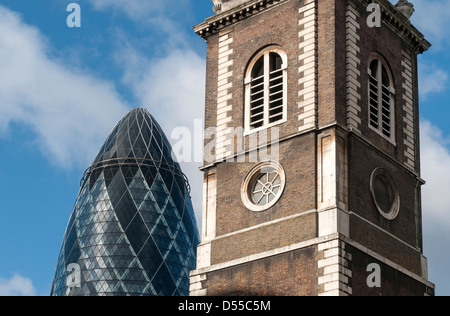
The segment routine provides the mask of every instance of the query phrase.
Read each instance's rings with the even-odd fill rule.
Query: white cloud
[[[62,167],[67,168],[77,165],[84,167],[90,163],[107,133],[127,110],[113,86],[88,74],[81,72],[66,65],[52,61],[47,55],[48,51],[46,40],[37,29],[22,22],[17,14],[5,8],[0,5],[0,133],[7,133],[12,122],[23,124],[32,130],[36,135],[36,142],[42,152],[52,162]]]
[[[91,4],[98,10],[113,12],[122,12],[131,20],[144,25],[153,29],[154,34],[163,38],[154,49],[161,57],[150,59],[147,52],[143,53],[137,48],[132,34],[122,33],[119,39],[119,45],[116,53],[117,63],[122,66],[124,71],[123,82],[132,92],[139,102],[139,106],[147,108],[161,125],[169,140],[174,129],[178,127],[185,127],[194,134],[194,121],[203,120],[204,114],[205,76],[206,61],[192,49],[185,29],[180,28],[178,20],[184,18],[190,11],[192,2],[188,0],[154,0],[150,1],[132,0],[90,0]],[[192,201],[197,214],[197,220],[201,223],[202,195],[202,174],[198,169],[203,163],[194,160],[190,162],[180,162],[182,169],[188,178],[192,189]],[[203,144],[203,135],[196,135],[198,141]],[[198,150],[194,153],[195,148],[192,148],[192,158],[199,155]],[[172,140],[172,145],[177,141]]]
[[[14,274],[11,279],[6,279],[0,278],[0,296],[35,296],[37,292],[31,280],[30,279],[17,274]]]
[[[450,225],[450,196],[449,192],[450,188],[450,139],[443,136],[442,131],[428,122],[424,120],[421,124],[421,156],[422,176],[427,182],[423,189],[423,202],[424,216],[429,217],[430,221],[448,226]]]
[[[436,47],[440,48],[442,44],[446,44],[448,36],[448,30],[450,26],[450,0],[410,0],[410,2],[414,4],[415,11],[411,19],[412,24]],[[394,5],[399,1],[397,0],[388,0]]]
[[[450,140],[449,136],[444,136],[443,132],[426,120],[421,123],[421,154],[422,176],[427,182],[422,191],[422,206],[424,242],[424,254],[428,259],[429,279],[436,284],[436,291],[437,295],[450,295],[449,272],[450,259],[447,242],[450,238],[450,196],[449,192],[450,186]]]
[[[411,0],[410,2],[414,4],[415,11],[411,19],[413,23],[419,30],[427,35],[440,40],[445,38],[447,29],[444,27],[449,24],[450,12],[450,0]],[[389,0],[394,5],[399,1],[397,0]]]
[[[121,10],[128,14],[130,17],[135,18],[139,17],[143,14],[145,14],[162,11],[166,7],[168,0],[154,0],[150,1],[134,0],[90,0],[91,4],[98,10],[112,9]]]
[[[131,20],[138,21],[144,21],[155,16],[163,13],[167,15],[173,12],[181,12],[185,9],[188,2],[187,0],[153,0],[149,1],[135,0],[89,0],[95,9],[100,10],[107,10],[111,9],[115,11],[123,11]]]
[[[124,81],[132,90],[143,106],[148,107],[149,111],[158,119],[167,132],[178,126],[187,126],[186,124],[192,125],[194,119],[203,118],[204,105],[205,61],[197,54],[190,50],[173,50],[166,56],[160,59],[148,60],[144,58],[137,53],[130,50],[123,56],[123,60],[126,64]]]
[[[201,225],[202,214],[203,174],[199,169],[202,165],[202,161],[198,161],[198,157],[202,158],[203,140],[203,121],[205,101],[205,61],[192,51],[175,51],[162,60],[152,62],[143,80],[136,85],[137,93],[141,100],[141,104],[145,105],[160,123],[170,140],[173,129],[180,127],[185,127],[191,131],[191,161],[180,162],[182,170],[188,178],[192,189],[191,196],[197,220]],[[195,121],[201,122],[200,134],[194,129]],[[171,140],[172,145],[178,140]],[[194,146],[200,143],[200,147]]]
[[[180,127],[186,127],[191,133],[193,147],[195,142],[203,144],[202,127],[200,133],[194,134],[195,121],[203,121],[205,98],[205,69],[206,61],[191,49],[173,49],[163,58],[150,60],[129,46],[118,54],[118,62],[124,66],[124,82],[133,92],[138,99],[141,106],[147,108],[159,123],[169,139],[174,129]],[[201,221],[202,191],[202,173],[197,169],[203,164],[195,158],[203,154],[196,148],[192,147],[192,156],[191,162],[181,162],[182,170],[188,177],[192,190],[192,200],[196,211],[197,221]],[[172,145],[178,141],[172,140]]]
[[[444,91],[447,87],[449,77],[447,72],[443,70],[438,68],[434,65],[430,65],[421,63],[419,65],[419,90],[421,98],[425,98],[429,95],[434,93],[438,93]]]
[[[423,33],[428,37],[430,37],[431,42],[436,45],[440,45],[442,41],[447,39],[448,35],[448,31],[450,24],[450,0],[415,0],[411,1],[415,7],[415,12],[412,18],[413,24]]]

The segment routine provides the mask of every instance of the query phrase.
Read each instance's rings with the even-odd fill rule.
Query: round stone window
[[[264,162],[257,165],[250,170],[243,182],[241,192],[241,197],[244,204],[249,210],[256,211],[264,211],[275,205],[280,198],[284,190],[285,184],[285,171],[279,163],[271,161],[272,162]]]
[[[373,171],[371,179],[371,192],[375,203],[379,211],[382,216],[389,220],[395,219],[398,215],[400,207],[400,200],[398,191],[396,186],[392,178],[389,173],[385,170],[381,168],[378,168]]]

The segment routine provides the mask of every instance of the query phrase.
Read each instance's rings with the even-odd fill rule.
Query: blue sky
[[[206,44],[190,28],[212,14],[211,0],[73,0],[81,6],[82,28],[68,28],[66,6],[73,1],[53,0],[0,0],[0,295],[48,295],[64,231],[79,189],[80,178],[94,158],[104,139],[117,121],[133,107],[142,106],[149,109],[169,135],[176,126],[194,127],[194,120],[203,118]],[[414,0],[416,12],[412,20],[434,46],[420,58],[420,80],[422,129],[422,174],[427,183],[423,191],[425,254],[429,259],[430,280],[436,283],[439,295],[450,295],[450,254],[447,242],[450,238],[450,134],[448,99],[450,95],[450,44],[447,39],[450,26],[450,0]],[[194,189],[202,186],[201,175],[197,169],[200,163],[186,163],[182,165]],[[193,201],[199,217],[201,202],[201,189],[193,190]]]

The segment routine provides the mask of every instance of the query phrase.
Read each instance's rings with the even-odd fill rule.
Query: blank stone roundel
[[[378,168],[373,171],[371,178],[371,190],[372,196],[379,212],[383,217],[389,220],[394,220],[398,215],[400,207],[400,200],[398,191],[394,181],[389,173],[385,170],[381,168]]]

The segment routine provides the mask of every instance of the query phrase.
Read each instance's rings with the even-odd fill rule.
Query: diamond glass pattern
[[[101,295],[122,296],[126,295],[151,296],[189,296],[189,272],[196,267],[196,248],[199,243],[198,232],[189,193],[189,185],[177,162],[172,159],[171,147],[161,128],[149,113],[143,109],[135,109],[126,115],[115,127],[105,141],[91,167],[87,169],[81,181],[81,188],[66,230],[57,264],[51,295],[56,296],[94,296]],[[74,271],[68,267],[75,263],[80,269],[78,282],[74,282]]]

